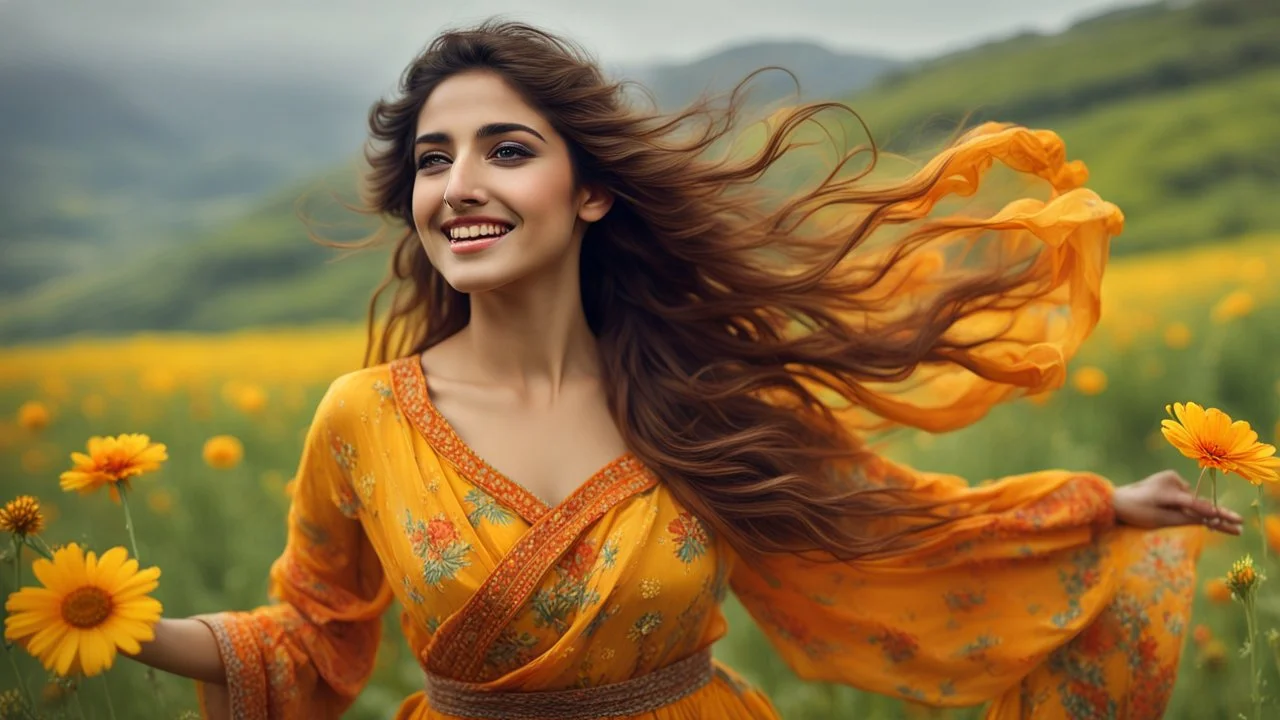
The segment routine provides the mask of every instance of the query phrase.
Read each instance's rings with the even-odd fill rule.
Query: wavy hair
[[[906,380],[920,364],[953,359],[961,349],[944,336],[955,321],[989,307],[1027,278],[1028,269],[971,274],[897,319],[869,329],[856,320],[862,312],[884,308],[883,288],[939,230],[902,233],[875,267],[837,273],[837,267],[878,228],[906,221],[902,208],[923,202],[943,176],[943,168],[931,166],[897,183],[875,187],[864,181],[879,154],[874,143],[845,151],[811,189],[768,192],[761,179],[784,155],[805,146],[792,137],[824,110],[857,114],[841,103],[818,102],[777,111],[767,120],[757,152],[721,152],[745,111],[743,80],[720,111],[705,97],[671,116],[635,108],[626,95],[628,83],[607,80],[589,54],[567,41],[525,24],[492,19],[472,28],[443,32],[405,69],[397,93],[370,108],[365,201],[397,235],[389,273],[369,305],[367,365],[421,352],[467,326],[469,297],[453,289],[427,259],[411,215],[413,133],[420,108],[435,87],[454,74],[481,69],[497,73],[543,114],[568,144],[576,182],[601,184],[616,196],[609,214],[588,228],[581,247],[581,293],[588,323],[599,341],[611,411],[630,449],[667,484],[678,500],[746,555],[817,551],[845,560],[901,548],[916,531],[944,522],[926,505],[890,487],[868,487],[853,477],[867,447],[831,412],[831,396],[858,403],[867,384]],[[888,514],[921,518],[886,534],[868,530]],[[871,157],[869,167],[851,174],[842,172],[859,154]],[[379,301],[390,290],[390,306],[379,322]],[[830,222],[832,212],[849,222]]]

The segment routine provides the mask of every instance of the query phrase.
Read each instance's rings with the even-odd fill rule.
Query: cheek
[[[437,210],[438,200],[433,200],[430,189],[430,184],[418,181],[414,184],[411,197],[411,213],[414,223],[415,229],[422,233],[429,226],[431,218]]]

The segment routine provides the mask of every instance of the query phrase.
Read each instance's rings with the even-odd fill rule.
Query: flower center
[[[64,598],[61,607],[62,618],[70,625],[80,629],[87,629],[96,627],[103,623],[110,615],[113,608],[112,597],[100,587],[86,586],[74,590]]]

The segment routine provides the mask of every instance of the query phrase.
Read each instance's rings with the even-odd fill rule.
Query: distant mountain
[[[104,266],[189,244],[253,210],[265,195],[356,156],[366,136],[366,113],[381,90],[338,78],[317,78],[309,84],[274,80],[272,75],[236,80],[156,66],[114,67],[106,57],[100,67],[74,66],[55,55],[27,46],[0,49],[0,96],[6,99],[0,120],[0,300],[18,298],[55,279],[73,280]],[[658,98],[681,103],[699,89],[726,90],[757,66],[782,63],[798,72],[808,96],[847,94],[896,64],[870,56],[839,55],[806,43],[758,43],[728,50],[686,66],[631,67],[625,73],[650,85]],[[780,97],[781,73],[772,73],[758,82],[755,98]]]
[[[786,99],[795,102],[840,98],[861,90],[889,72],[907,67],[903,62],[875,55],[835,52],[814,43],[795,41],[787,42],[758,42],[730,47],[688,64],[620,65],[610,69],[614,75],[640,82],[652,92],[661,109],[670,111],[690,103],[703,93],[727,92],[756,69],[774,66],[783,67],[795,74],[798,84],[782,71],[771,70],[756,76],[748,87],[752,104],[760,104]]]

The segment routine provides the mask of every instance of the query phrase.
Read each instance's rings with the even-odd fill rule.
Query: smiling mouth
[[[474,235],[466,235],[459,237],[455,237],[450,233],[446,233],[446,238],[451,246],[463,246],[471,244],[480,244],[484,242],[490,242],[502,238],[514,228],[511,226],[497,226],[496,229],[492,226]]]

